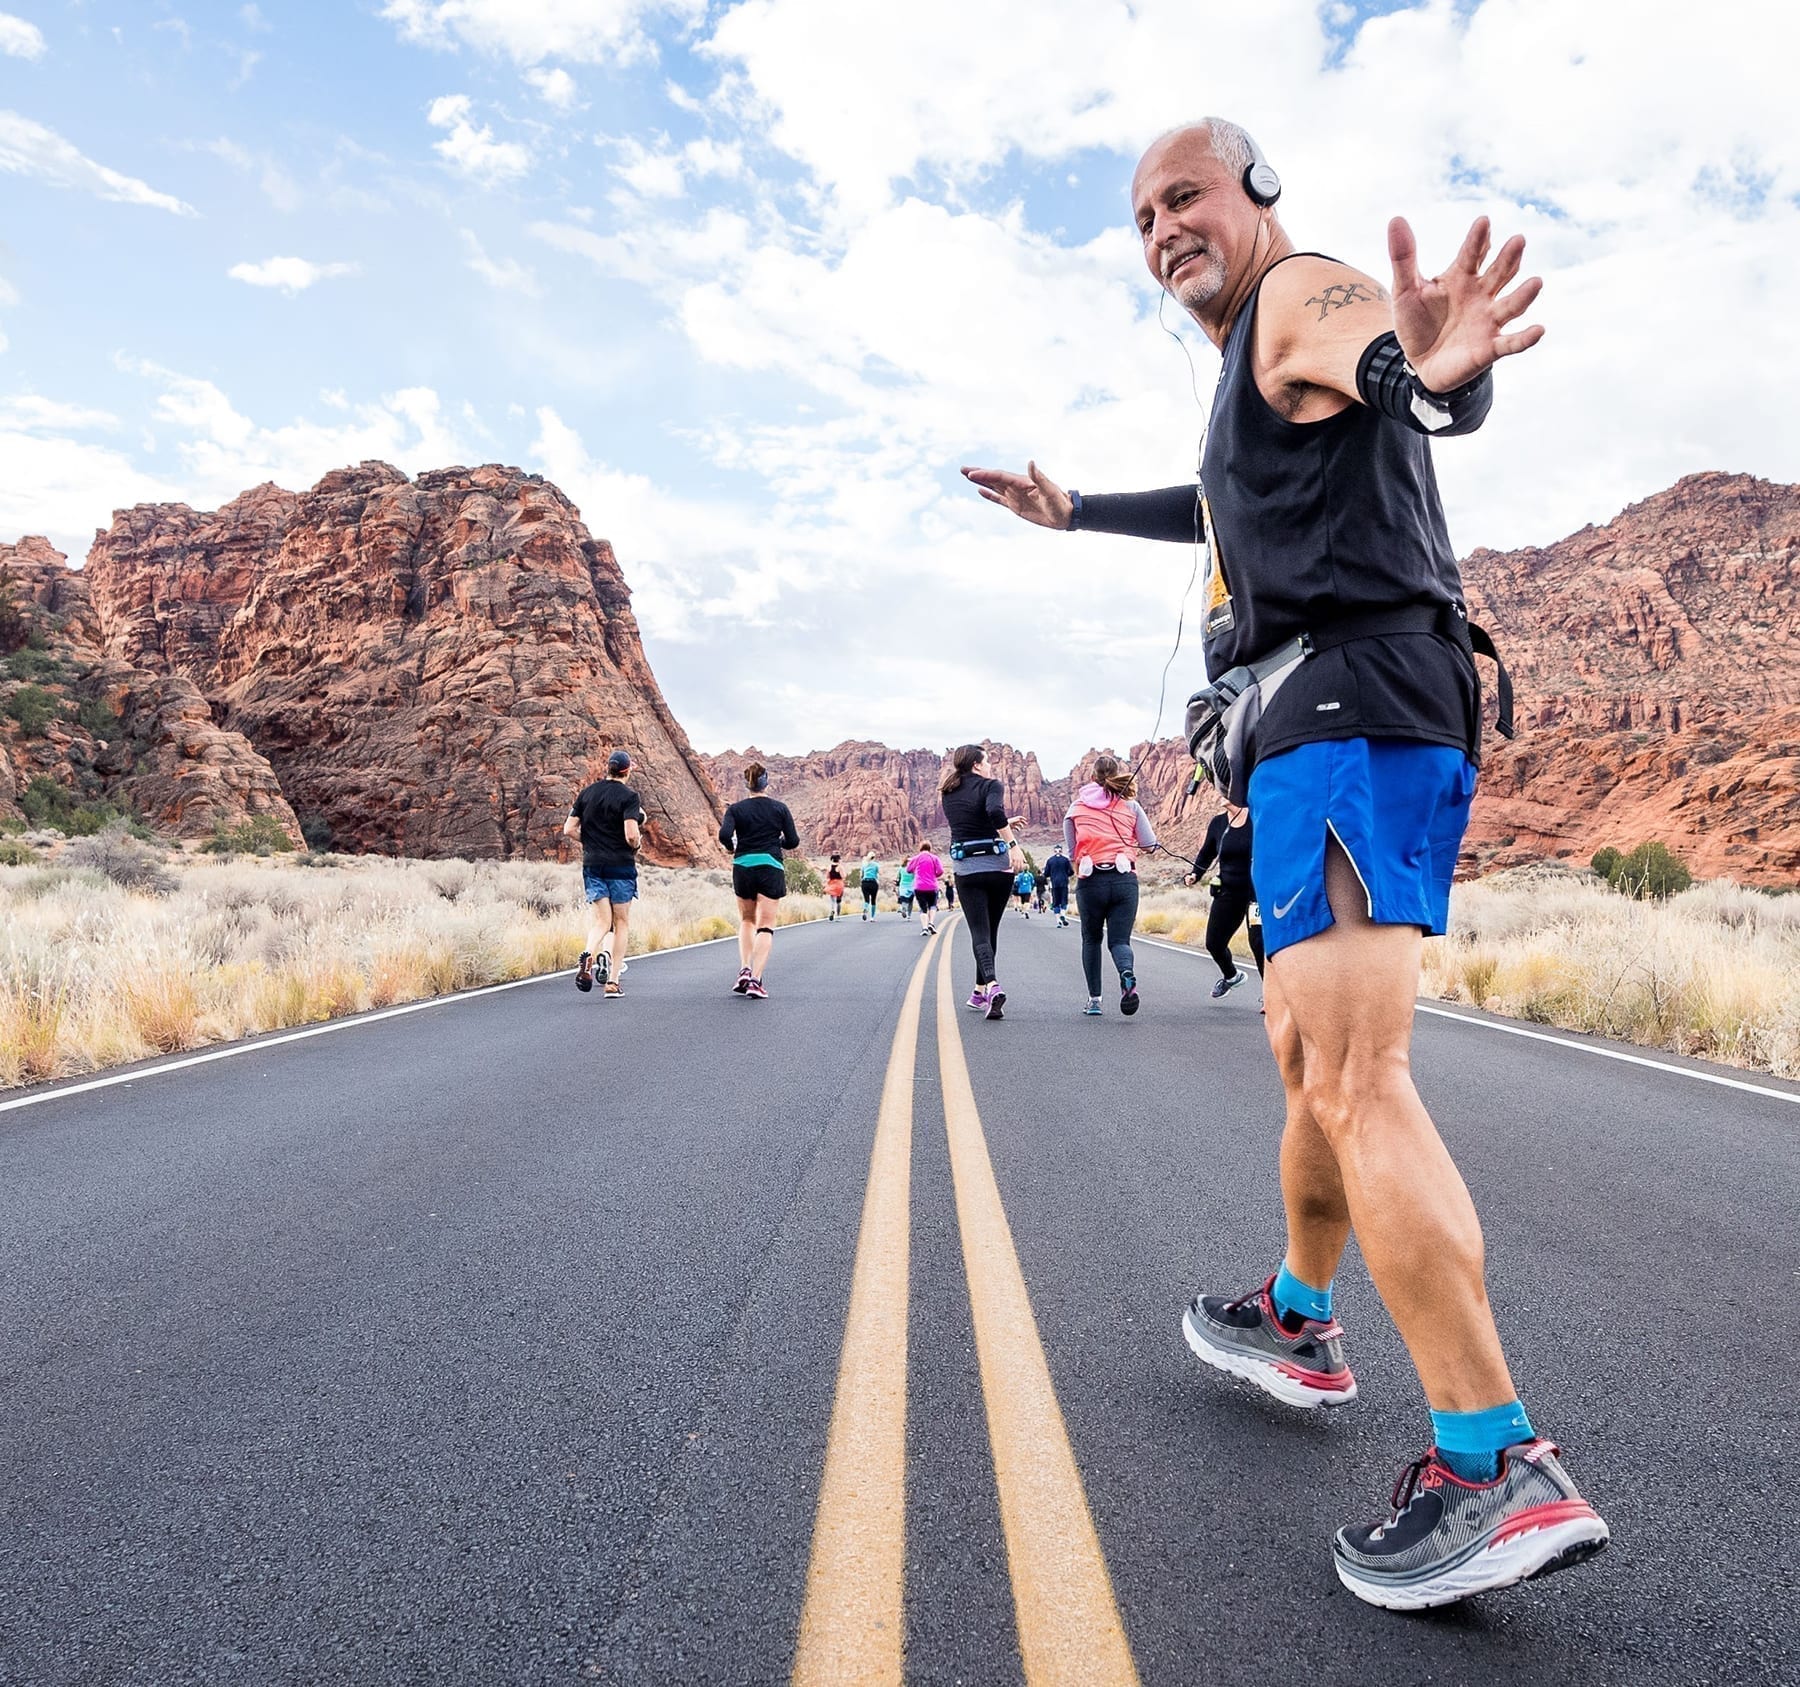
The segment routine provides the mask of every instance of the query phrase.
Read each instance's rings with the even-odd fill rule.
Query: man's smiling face
[[[1253,247],[1258,220],[1257,208],[1214,154],[1205,128],[1184,129],[1155,142],[1140,161],[1132,182],[1132,203],[1147,266],[1157,281],[1195,317],[1224,292],[1234,267]]]

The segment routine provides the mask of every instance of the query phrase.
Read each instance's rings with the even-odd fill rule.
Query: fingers
[[[1543,283],[1541,277],[1530,277],[1512,292],[1496,300],[1492,312],[1493,323],[1498,326],[1515,319],[1529,309],[1542,290]]]
[[[1538,343],[1546,332],[1542,325],[1534,325],[1515,333],[1496,337],[1494,344],[1496,358],[1511,356],[1528,349]]]
[[[1512,281],[1520,269],[1526,241],[1522,235],[1514,235],[1503,244],[1493,262],[1481,276],[1481,285],[1490,296],[1495,296]]]
[[[1452,267],[1461,269],[1470,274],[1478,274],[1490,247],[1491,222],[1487,216],[1479,216],[1472,224],[1459,250]]]
[[[1410,225],[1403,217],[1394,217],[1388,225],[1388,237],[1390,260],[1393,267],[1393,292],[1397,296],[1413,292],[1419,287],[1416,244]]]

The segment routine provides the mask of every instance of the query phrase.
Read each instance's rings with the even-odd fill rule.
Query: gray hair
[[[1156,146],[1179,135],[1204,130],[1211,150],[1221,166],[1235,178],[1240,178],[1254,160],[1253,145],[1247,132],[1238,124],[1216,116],[1208,116],[1199,120],[1177,126],[1159,135],[1150,145]]]

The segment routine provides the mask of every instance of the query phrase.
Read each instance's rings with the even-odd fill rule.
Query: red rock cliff
[[[407,476],[381,462],[333,472],[303,495],[263,485],[210,514],[171,504],[122,510],[93,546],[86,569],[108,647],[120,659],[189,679],[209,699],[224,725],[245,735],[270,761],[295,811],[324,818],[337,846],[421,856],[507,857],[553,853],[573,794],[602,771],[610,748],[629,748],[647,813],[646,858],[667,866],[717,862],[717,802],[705,769],[665,704],[643,653],[623,574],[609,544],[592,539],[571,502],[545,479],[495,465]]]
[[[35,778],[47,778],[79,804],[108,802],[177,837],[198,839],[262,813],[271,815],[297,844],[299,825],[268,762],[239,733],[216,725],[206,700],[187,677],[145,670],[106,652],[86,576],[69,568],[65,557],[41,538],[26,537],[16,545],[0,545],[0,579],[12,608],[17,648],[0,650],[0,818],[21,818],[20,799]],[[6,705],[37,692],[40,707],[22,720]]]

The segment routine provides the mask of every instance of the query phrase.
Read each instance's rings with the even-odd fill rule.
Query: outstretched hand
[[[1389,247],[1393,270],[1392,302],[1396,337],[1418,377],[1430,392],[1447,393],[1471,380],[1501,359],[1534,346],[1545,332],[1540,324],[1509,332],[1501,331],[1530,308],[1544,285],[1539,277],[1530,277],[1508,293],[1501,293],[1518,275],[1526,242],[1522,234],[1506,240],[1485,270],[1492,235],[1488,217],[1476,218],[1448,270],[1433,279],[1420,278],[1414,234],[1405,218],[1395,217],[1389,224]]]
[[[1026,475],[1019,475],[1008,471],[965,467],[961,471],[986,500],[1001,505],[1027,521],[1049,528],[1067,530],[1073,514],[1072,500],[1062,488],[1040,473],[1033,461],[1028,463]]]

